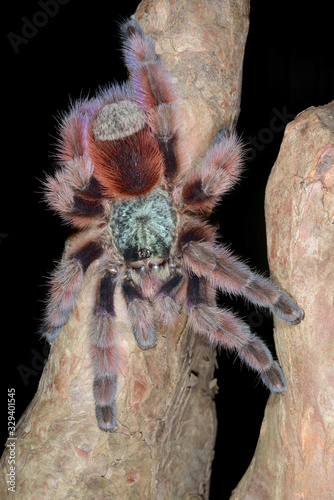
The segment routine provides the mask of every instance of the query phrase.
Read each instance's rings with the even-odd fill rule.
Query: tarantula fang
[[[175,321],[184,305],[187,309],[189,329],[208,338],[211,343],[235,351],[248,367],[258,372],[264,384],[273,392],[285,392],[286,384],[282,371],[263,341],[252,332],[248,325],[228,310],[216,307],[215,290],[243,296],[256,305],[266,307],[283,320],[296,324],[304,318],[303,310],[286,294],[235,257],[227,248],[217,242],[216,230],[203,219],[202,214],[214,208],[222,196],[231,189],[238,180],[243,167],[243,147],[235,132],[221,130],[204,156],[199,168],[190,168],[186,142],[179,130],[181,115],[178,96],[170,74],[155,52],[153,41],[146,36],[133,16],[122,24],[123,56],[130,75],[128,82],[100,90],[94,98],[77,100],[62,120],[58,148],[60,167],[54,176],[48,175],[45,182],[45,195],[49,206],[77,231],[61,261],[53,273],[43,328],[43,336],[52,342],[60,332],[75,304],[88,267],[94,262],[99,282],[94,307],[91,314],[90,349],[94,379],[93,388],[98,426],[106,432],[116,429],[117,417],[115,399],[119,358],[119,341],[115,323],[114,293],[117,287],[124,296],[135,339],[141,349],[153,348],[157,343],[156,326],[158,318],[168,324]]]

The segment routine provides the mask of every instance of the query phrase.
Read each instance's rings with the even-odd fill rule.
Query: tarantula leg
[[[134,17],[127,21],[122,25],[123,39],[123,52],[125,63],[130,72],[130,81],[137,101],[145,111],[149,112],[155,108],[162,104],[170,104],[178,102],[177,94],[169,72],[161,61],[160,57],[156,54],[153,40],[147,37]]]
[[[286,383],[280,367],[277,362],[273,360],[271,353],[262,340],[250,331],[249,326],[231,312],[205,303],[206,299],[208,284],[205,280],[194,275],[189,278],[187,289],[187,305],[189,312],[189,326],[195,332],[208,337],[212,345],[220,347],[224,347],[229,350],[236,351],[240,359],[250,368],[259,373],[264,384],[273,392],[281,393],[286,391]]]
[[[178,294],[184,282],[184,278],[183,275],[177,272],[166,282],[162,285],[156,295],[154,302],[154,307],[157,317],[162,320],[164,324],[173,324],[181,312],[182,306],[180,302],[176,300]]]
[[[45,318],[42,330],[42,334],[50,343],[57,337],[64,325],[75,303],[83,282],[84,274],[91,263],[100,256],[102,252],[102,248],[98,242],[90,241],[74,252],[66,259],[62,260],[53,273],[51,280],[51,287],[49,293],[49,298],[45,313]]]
[[[115,430],[117,419],[117,410],[115,400],[117,384],[118,361],[119,357],[114,322],[115,318],[114,295],[117,274],[106,271],[101,280],[96,304],[92,319],[92,325],[90,337],[91,355],[94,374],[93,391],[95,402],[95,409],[97,421],[100,428],[105,431]]]
[[[304,312],[293,299],[285,293],[281,291],[268,279],[251,270],[248,266],[233,256],[229,250],[222,246],[218,246],[211,242],[191,241],[183,247],[183,261],[187,268],[191,270],[197,275],[207,277],[214,287],[237,295],[241,295],[256,305],[269,308],[272,312],[280,318],[293,324],[299,323],[304,317]]]
[[[222,281],[223,287],[225,282],[227,287],[231,288],[231,283],[236,281],[235,290],[231,293],[238,293],[237,289],[242,285],[239,293],[256,305],[267,307],[278,317],[292,324],[296,324],[303,320],[304,316],[304,312],[292,298],[284,292],[280,290],[268,279],[255,272],[251,271],[249,267],[234,257],[222,246],[218,252],[218,264],[217,269],[213,274],[213,280]]]
[[[123,50],[125,62],[130,71],[130,84],[133,90],[137,102],[147,113],[146,120],[156,136],[160,149],[164,157],[165,174],[168,179],[172,179],[187,166],[187,160],[178,130],[180,123],[180,113],[177,94],[169,72],[156,53],[153,41],[145,35],[135,18],[131,18],[122,25],[123,39]]]
[[[79,262],[75,260],[63,260],[57,267],[53,273],[49,295],[49,299],[46,307],[44,323],[41,330],[44,337],[51,343],[58,335],[62,329],[74,305],[83,281],[83,274],[81,266]]]
[[[186,176],[182,194],[185,204],[190,208],[199,209],[203,211],[211,210],[225,193],[231,189],[239,179],[243,168],[243,158],[244,156],[242,144],[234,132],[229,133],[227,129],[223,129],[217,134],[213,143],[204,156],[200,168],[196,171],[191,170]]]
[[[134,335],[138,345],[142,349],[154,348],[157,343],[156,332],[154,321],[154,312],[151,303],[143,296],[139,287],[130,279],[126,279],[123,283],[122,290],[127,304],[128,314],[131,322]]]
[[[61,215],[64,220],[80,228],[90,223],[92,218],[100,219],[103,214],[101,186],[93,175],[94,168],[89,156],[87,136],[90,118],[96,109],[99,101],[86,99],[76,103],[68,114],[62,118],[60,129],[61,139],[58,145],[58,157],[63,167],[56,172],[55,176],[48,175],[44,183],[46,200],[49,206]]]
[[[125,65],[130,71],[137,68],[139,64],[144,64],[148,62],[158,62],[159,58],[155,51],[155,46],[153,40],[146,35],[137,21],[134,16],[132,16],[121,25],[121,32],[123,44],[123,54]]]
[[[60,140],[58,144],[58,157],[63,164],[74,159],[84,157],[87,153],[87,134],[90,124],[91,117],[92,117],[100,105],[99,100],[95,99],[84,98],[76,101],[72,106],[69,112],[63,115],[61,120],[59,129],[60,135]]]
[[[48,175],[44,183],[45,187],[45,197],[48,204],[51,208],[59,213],[65,222],[69,222],[73,225],[81,228],[90,223],[92,218],[99,219],[103,216],[103,208],[101,203],[102,195],[101,189],[97,180],[93,175],[93,167],[90,161],[84,157],[78,157],[67,162],[62,169],[58,170],[54,177]]]

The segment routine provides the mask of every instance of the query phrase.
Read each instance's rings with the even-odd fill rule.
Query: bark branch
[[[235,500],[299,499],[304,498],[322,500],[332,498],[334,489],[333,430],[333,411],[334,391],[333,380],[334,354],[333,343],[334,321],[334,287],[333,283],[334,251],[334,101],[326,106],[311,108],[300,114],[287,128],[278,158],[270,176],[266,193],[266,212],[270,269],[275,282],[294,296],[305,311],[305,319],[299,326],[291,326],[275,318],[276,345],[281,365],[287,379],[288,390],[285,396],[271,395],[267,406],[258,444],[252,463],[231,498]]]
[[[117,397],[118,415],[118,431],[109,435],[100,431],[96,425],[92,392],[92,374],[88,349],[88,327],[95,289],[93,266],[88,270],[84,285],[74,311],[53,346],[35,397],[18,423],[16,438],[16,499],[103,499],[175,499],[208,498],[210,476],[216,430],[216,417],[213,399],[216,389],[214,376],[215,358],[206,341],[187,334],[185,313],[174,328],[159,334],[157,348],[142,352],[137,346],[126,318],[124,300],[118,295],[118,327],[121,332],[124,357],[121,363]],[[243,51],[248,29],[248,0],[236,2],[219,0],[187,1],[156,0],[141,2],[135,15],[146,32],[155,39],[157,51],[174,75],[182,97],[185,120],[183,131],[189,139],[190,152],[194,158],[202,154],[218,130],[224,125],[230,128],[235,122],[239,113]],[[2,457],[1,498],[12,498],[6,483],[8,450]]]

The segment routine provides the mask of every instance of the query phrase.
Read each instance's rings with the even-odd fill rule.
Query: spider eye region
[[[131,262],[153,258],[168,258],[175,235],[176,214],[173,208],[171,199],[157,190],[144,195],[138,196],[116,204],[113,213],[110,223],[115,243],[126,261]]]
[[[146,259],[150,258],[151,254],[152,253],[150,249],[146,248],[145,248],[138,250],[138,256],[140,260],[145,259]]]

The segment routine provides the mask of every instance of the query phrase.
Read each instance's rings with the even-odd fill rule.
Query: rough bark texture
[[[305,310],[305,319],[300,325],[292,327],[275,318],[276,345],[280,361],[287,379],[288,389],[284,396],[272,395],[268,402],[257,448],[251,465],[232,496],[232,500],[301,500],[327,500],[334,497],[334,292],[334,101],[326,106],[311,108],[302,113],[287,127],[279,155],[270,177],[266,193],[266,208],[269,260],[272,277],[281,288],[289,291]]]
[[[99,430],[95,420],[90,361],[88,351],[88,322],[95,286],[92,266],[88,271],[84,285],[74,311],[53,346],[36,395],[17,426],[16,457],[16,499],[98,499],[183,499],[208,498],[210,475],[216,431],[216,418],[213,398],[216,391],[216,382],[214,378],[215,355],[204,340],[187,334],[185,313],[174,328],[159,334],[157,348],[142,351],[137,347],[124,312],[125,308],[122,298],[118,296],[118,326],[123,335],[122,346],[125,356],[121,366],[117,393],[118,419],[118,432],[108,434]],[[156,41],[157,50],[173,73],[182,97],[186,120],[183,130],[189,136],[189,147],[194,158],[202,153],[221,126],[234,124],[239,113],[243,51],[248,29],[249,0],[234,2],[226,0],[180,1],[155,0],[142,2],[135,15],[143,27]],[[12,493],[8,492],[5,475],[8,471],[8,448],[2,459],[1,498],[12,498]]]

